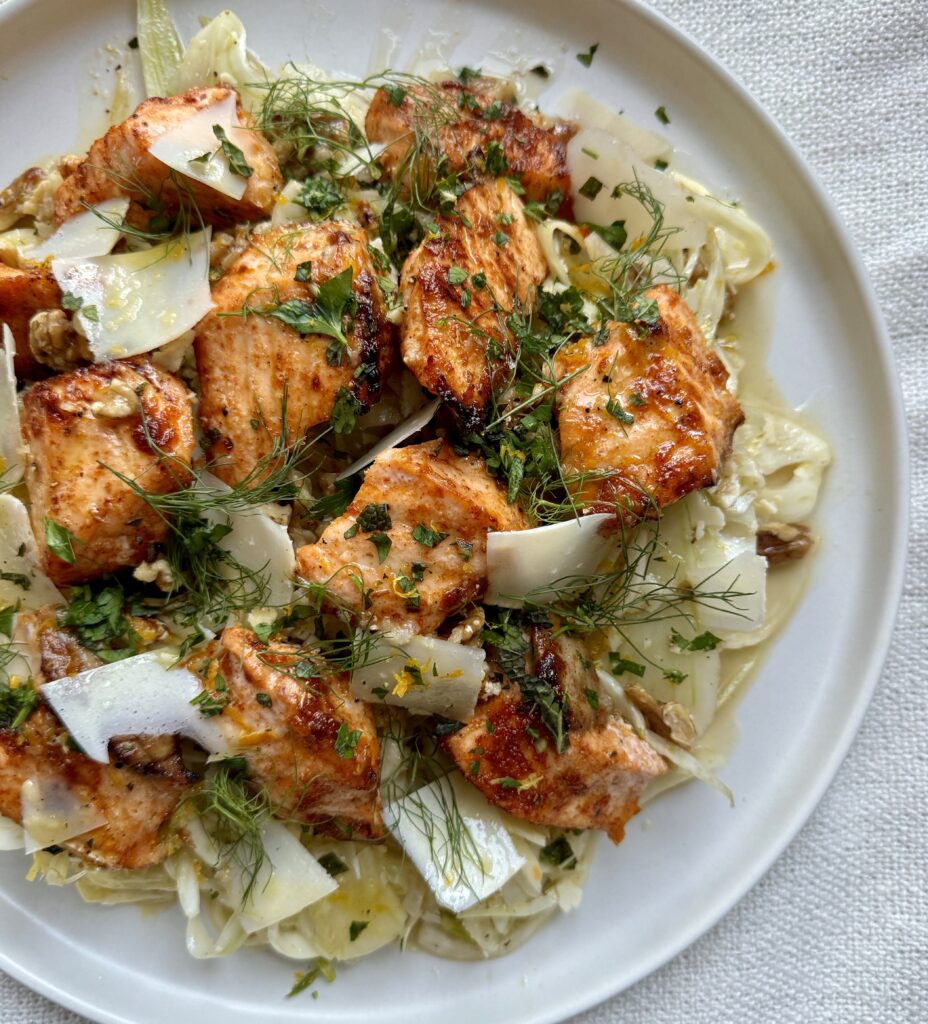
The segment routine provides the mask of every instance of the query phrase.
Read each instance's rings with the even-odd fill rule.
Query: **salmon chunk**
[[[163,861],[175,848],[168,825],[175,808],[190,789],[190,778],[178,765],[171,737],[166,762],[152,762],[143,757],[104,765],[69,747],[67,731],[50,709],[41,703],[19,730],[0,729],[0,813],[17,822],[22,822],[22,785],[28,780],[69,789],[82,807],[95,808],[105,823],[60,845],[92,865],[110,868],[143,868]]]
[[[250,132],[239,147],[251,171],[243,198],[235,200],[199,181],[178,175],[148,152],[153,143],[193,114],[226,99],[233,91],[225,87],[193,88],[183,95],[145,100],[127,120],[111,128],[91,146],[86,158],[62,183],[55,198],[55,219],[60,223],[107,198],[126,195],[135,203],[128,219],[145,225],[154,212],[175,212],[180,200],[177,181],[206,222],[223,224],[258,220],[269,216],[283,183],[277,158],[269,142],[257,131]],[[252,127],[251,119],[238,102],[237,111],[240,125]]]
[[[11,330],[15,343],[14,369],[19,378],[32,377],[40,367],[30,348],[29,339],[29,322],[38,311],[60,307],[61,292],[48,267],[43,264],[32,264],[19,269],[0,263],[0,324],[5,323]]]
[[[546,685],[564,708],[561,744],[542,714],[538,704],[526,698],[518,682],[512,681],[498,694],[480,703],[472,721],[445,741],[448,749],[464,776],[494,804],[521,819],[566,829],[604,829],[615,843],[623,839],[625,823],[639,810],[638,801],[647,783],[667,771],[663,759],[623,721],[607,713],[590,694],[598,694],[596,671],[585,666],[580,645],[564,636],[554,640],[547,629],[532,628],[526,645],[526,666],[531,678]]]
[[[491,79],[479,79],[464,86],[459,80],[432,86],[414,86],[402,91],[402,99],[396,90],[378,89],[366,114],[365,131],[370,142],[387,145],[378,160],[389,176],[416,174],[410,155],[416,149],[444,158],[447,172],[472,174],[474,167],[492,177],[502,174],[519,180],[528,199],[548,204],[557,211],[570,195],[570,179],[566,148],[576,129],[567,122],[534,120],[500,95],[499,83]]]
[[[367,236],[361,228],[334,221],[317,224],[287,225],[259,234],[213,288],[214,309],[197,325],[195,350],[201,390],[200,415],[208,455],[216,461],[215,473],[231,485],[243,479],[262,457],[268,456],[283,431],[282,413],[286,397],[287,429],[292,438],[329,419],[341,392],[348,391],[361,409],[375,403],[394,356],[395,329],[387,320],[387,308],[367,248]],[[347,347],[329,335],[313,332],[310,325],[302,335],[296,327],[268,314],[282,305],[295,302],[305,309],[315,305],[313,291],[351,270],[351,302],[336,312],[335,323],[343,327]]]
[[[528,524],[518,508],[507,503],[505,493],[487,472],[483,461],[474,456],[461,457],[440,440],[386,451],[376,458],[347,512],[328,525],[318,541],[297,551],[298,577],[325,586],[330,599],[356,611],[359,617],[369,618],[381,627],[426,634],[434,632],[448,616],[481,597],[486,589],[486,541],[489,530],[523,530]]]
[[[403,360],[425,388],[447,401],[472,429],[480,423],[494,387],[507,379],[516,359],[516,342],[506,321],[509,313],[532,306],[536,288],[548,272],[537,238],[526,220],[522,203],[506,182],[497,179],[466,190],[456,204],[456,216],[438,219],[439,233],[426,239],[407,259],[402,270],[401,287],[406,313],[402,327]]]
[[[190,463],[195,445],[190,395],[180,381],[143,358],[92,365],[33,385],[23,394],[23,437],[29,451],[25,475],[30,498],[30,514],[45,571],[58,585],[96,578],[120,568],[137,565],[147,557],[151,545],[165,540],[169,528],[159,515],[109,469],[118,470],[149,492],[169,493],[189,482],[183,466]],[[72,533],[73,565],[51,550],[46,542],[47,520]]]
[[[581,486],[581,497],[590,504],[619,502],[632,519],[670,504],[689,493],[714,484],[744,413],[726,386],[729,375],[718,356],[709,348],[690,309],[676,291],[661,285],[648,293],[657,303],[661,318],[654,327],[610,323],[602,345],[587,337],[561,350],[554,364],[559,379],[586,364],[590,366],[558,389],[558,418],[562,460],[566,470],[578,474],[604,472],[609,475]]]
[[[226,629],[220,639],[217,669],[227,687],[229,703],[216,719],[233,749],[245,757],[251,779],[265,790],[276,815],[309,823],[320,831],[338,838],[379,838],[383,833],[379,792],[380,748],[371,707],[351,697],[347,672],[314,679],[312,667],[291,644],[264,644],[253,632],[239,627]]]

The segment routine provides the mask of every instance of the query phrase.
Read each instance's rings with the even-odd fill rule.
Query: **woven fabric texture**
[[[925,0],[784,0],[772,4],[743,0],[651,0],[657,9],[695,38],[734,73],[790,134],[834,199],[857,244],[877,290],[890,330],[907,406],[913,459],[913,519],[906,587],[892,649],[873,702],[852,749],[835,782],[808,824],[763,880],[723,921],[674,961],[622,995],[574,1019],[570,1024],[871,1024],[924,1024],[928,1019],[928,559],[928,362],[924,334],[928,316],[928,6]],[[81,1020],[0,974],[0,1021],[12,1024],[80,1024]]]

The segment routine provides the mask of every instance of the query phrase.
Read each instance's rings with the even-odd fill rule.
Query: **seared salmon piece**
[[[218,645],[216,667],[227,688],[229,703],[216,720],[234,751],[245,758],[251,779],[266,791],[276,816],[311,823],[317,831],[339,838],[380,838],[383,834],[379,792],[380,748],[371,707],[351,696],[347,672],[314,679],[305,659],[293,645],[275,643],[268,645],[247,629],[237,627],[224,630]]]
[[[517,682],[512,682],[498,694],[478,704],[474,719],[444,742],[463,775],[495,805],[520,818],[543,825],[572,829],[602,829],[617,843],[623,838],[625,824],[639,809],[638,801],[648,782],[666,772],[665,761],[624,722],[592,704],[588,694],[597,692],[598,683],[594,669],[585,667],[580,645],[565,636],[554,640],[548,630],[536,627],[531,630],[526,669],[553,689],[564,709],[567,747],[560,751],[536,704],[525,699]]]
[[[144,561],[152,544],[164,541],[169,528],[159,515],[109,469],[118,470],[149,492],[167,493],[184,487],[190,480],[183,467],[190,464],[195,444],[190,394],[178,379],[142,358],[93,365],[34,384],[23,395],[23,437],[29,451],[24,474],[30,497],[30,514],[45,571],[59,586],[87,580]],[[52,552],[46,544],[46,519],[73,533],[73,565]]]
[[[401,287],[406,312],[402,327],[402,358],[422,385],[452,406],[470,429],[479,425],[494,387],[508,379],[518,350],[506,319],[513,310],[527,310],[533,303],[536,289],[548,272],[536,235],[526,221],[522,202],[502,179],[473,186],[457,200],[455,217],[438,218],[439,234],[426,239],[407,259],[401,273]]]
[[[382,628],[425,634],[433,633],[448,616],[481,597],[486,589],[486,538],[489,530],[520,530],[528,525],[520,509],[507,503],[505,492],[487,472],[483,461],[475,456],[460,457],[442,440],[385,451],[375,459],[347,512],[329,524],[318,541],[297,551],[297,575],[311,583],[324,585],[331,601],[356,611],[359,618],[370,619]]]
[[[411,155],[418,146],[434,161],[436,154],[444,158],[448,171],[474,178],[504,174],[519,180],[529,201],[550,202],[557,211],[570,197],[570,179],[566,148],[577,128],[568,122],[535,120],[501,97],[500,84],[491,79],[479,79],[466,86],[455,80],[431,86],[413,86],[405,90],[401,102],[394,102],[400,93],[380,89],[375,93],[365,119],[365,132],[370,142],[387,145],[378,160],[390,177],[428,173],[412,165]],[[493,155],[492,144],[500,149],[503,161]]]
[[[193,88],[180,96],[145,99],[127,120],[111,128],[92,145],[85,159],[62,183],[55,198],[55,217],[58,224],[107,198],[126,195],[134,202],[129,214],[130,222],[145,225],[153,212],[174,212],[179,204],[178,180],[206,222],[222,224],[259,220],[269,216],[283,183],[278,161],[271,144],[255,129],[240,145],[246,164],[252,169],[244,195],[238,201],[194,179],[179,175],[148,152],[153,143],[193,114],[228,97],[234,91],[224,87]],[[251,128],[254,122],[237,102],[238,120],[243,127]]]
[[[167,824],[178,804],[189,790],[191,780],[182,769],[178,770],[172,737],[164,762],[152,762],[139,755],[132,764],[122,762],[102,764],[69,747],[66,729],[48,707],[41,703],[18,731],[0,728],[0,813],[17,822],[22,822],[21,792],[26,780],[67,787],[83,806],[95,808],[106,822],[79,837],[64,841],[61,845],[90,864],[110,868],[141,868],[162,862],[176,847]]]
[[[47,264],[28,264],[20,270],[0,263],[0,324],[6,323],[13,335],[15,342],[14,368],[18,378],[29,378],[42,369],[32,353],[29,343],[29,322],[38,311],[59,308],[62,294]]]
[[[647,292],[657,303],[661,318],[654,327],[610,323],[602,345],[587,337],[561,350],[555,361],[555,374],[560,378],[589,363],[589,368],[558,388],[557,405],[562,461],[566,470],[578,474],[606,471],[609,476],[580,485],[580,497],[589,504],[619,502],[632,520],[666,506],[693,491],[713,485],[730,450],[734,431],[744,419],[737,399],[727,389],[728,373],[718,356],[709,348],[690,309],[679,295],[666,285]]]
[[[215,474],[231,485],[241,480],[272,450],[283,429],[282,413],[285,396],[288,434],[292,439],[330,418],[341,389],[347,389],[365,409],[375,403],[394,356],[395,328],[387,320],[387,307],[368,253],[366,232],[354,225],[333,221],[316,224],[286,225],[258,234],[213,288],[214,307],[196,329],[195,350],[201,390],[200,415],[208,456],[216,461]],[[312,285],[317,287],[350,269],[355,311],[343,319],[347,350],[328,336],[310,333],[302,337],[294,326],[250,309],[271,309],[296,299],[313,306]]]

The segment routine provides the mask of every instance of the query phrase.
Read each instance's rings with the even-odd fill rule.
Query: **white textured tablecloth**
[[[625,993],[574,1020],[571,1024],[827,1024],[926,1024],[928,1020],[928,546],[928,92],[928,0],[654,0],[657,8],[696,38],[734,72],[791,135],[837,203],[875,283],[891,332],[908,410],[914,466],[912,535],[906,588],[891,654],[864,725],[835,783],[804,830],[759,885],[717,927],[669,965]],[[0,974],[0,1021],[18,1024],[78,1024],[82,1019],[57,1007]]]

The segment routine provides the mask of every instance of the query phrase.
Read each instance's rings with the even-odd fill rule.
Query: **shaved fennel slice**
[[[163,0],[138,0],[137,19],[137,35],[146,92],[149,97],[172,95],[171,85],[172,79],[181,60],[182,46],[180,38]]]
[[[293,545],[286,528],[258,510],[236,512],[230,516],[220,511],[206,510],[205,517],[210,523],[230,526],[230,532],[219,541],[219,546],[230,553],[242,566],[266,579],[269,588],[268,605],[276,607],[289,603],[293,595],[292,580],[296,565]],[[222,493],[229,493],[230,487],[209,472],[200,472],[199,483]],[[231,574],[234,570],[225,566]]]
[[[416,636],[402,644],[390,643],[388,635],[373,651],[371,663],[353,671],[350,690],[354,696],[366,701],[378,701],[402,707],[414,714],[427,715],[437,714],[460,721],[468,721],[473,715],[484,677],[486,656],[482,648],[465,646],[436,638]]]
[[[249,133],[241,127],[237,114],[235,94],[230,94],[221,100],[196,112],[160,137],[150,146],[149,153],[163,163],[182,174],[200,182],[223,194],[237,200],[241,199],[247,189],[247,178],[232,171],[229,160],[214,129],[219,127],[230,142],[240,148],[247,144]]]
[[[86,338],[96,362],[133,356],[154,350],[179,337],[196,324],[212,307],[208,276],[210,228],[201,232],[141,251],[88,258],[54,258],[51,270],[63,292],[69,293],[81,303],[74,321]]]
[[[773,256],[772,242],[768,234],[738,206],[726,202],[714,196],[702,185],[690,178],[675,171],[669,174],[686,192],[692,199],[690,206],[696,216],[714,229],[721,253],[726,283],[739,288],[758,276],[771,265]]]
[[[82,801],[64,780],[52,777],[40,777],[24,781],[21,791],[22,818],[25,835],[25,852],[29,854],[84,834],[106,823],[105,816],[93,800]]]
[[[639,159],[652,165],[656,160],[669,158],[673,151],[670,143],[660,135],[646,129],[606,106],[582,89],[572,88],[560,99],[559,114],[567,119],[576,121],[587,128],[595,128],[628,145]]]
[[[490,532],[487,543],[488,589],[485,603],[519,608],[525,595],[532,593],[533,599],[542,601],[546,600],[544,591],[557,581],[569,577],[594,573],[615,543],[615,534],[604,529],[606,522],[615,522],[615,515],[608,513],[600,513],[522,531]],[[548,599],[555,599],[553,591]]]
[[[2,324],[2,353],[0,353],[0,477],[7,483],[16,483],[21,480],[23,473],[23,445],[20,414],[17,393],[17,381],[14,368],[15,340],[9,326]]]
[[[374,461],[379,454],[396,446],[423,428],[430,422],[441,403],[440,399],[436,398],[415,412],[399,425],[365,454],[358,459],[336,477],[336,481],[342,480],[364,468]]]
[[[526,862],[518,853],[497,812],[480,793],[457,776],[446,776],[415,791],[407,796],[384,804],[384,822],[420,872],[440,905],[458,913],[473,906],[502,887]]]
[[[114,197],[100,201],[96,206],[75,215],[63,223],[56,231],[25,254],[28,259],[39,261],[51,256],[73,258],[86,258],[105,255],[111,251],[121,236],[120,229],[111,225],[110,221],[121,222],[129,207],[129,199],[124,197]]]
[[[225,10],[211,20],[191,39],[170,78],[170,92],[164,95],[178,94],[195,87],[228,86],[237,91],[246,109],[253,112],[260,107],[267,92],[254,84],[268,80],[267,69],[247,48],[245,26],[232,11]]]
[[[203,717],[191,702],[201,692],[200,679],[184,668],[169,668],[173,657],[167,653],[148,652],[47,683],[41,687],[41,692],[84,752],[97,762],[108,763],[108,743],[114,736],[181,734],[192,738],[212,753],[225,753],[227,748],[214,722]]]
[[[336,890],[338,884],[315,859],[297,838],[283,825],[274,821],[265,821],[260,828],[260,837],[265,858],[254,880],[244,866],[231,857],[217,868],[216,879],[229,906],[242,908],[237,913],[239,924],[250,934],[290,917]]]
[[[44,605],[63,603],[63,597],[58,589],[41,569],[36,542],[29,519],[28,511],[22,501],[10,494],[2,494],[0,498],[0,573],[4,574],[4,578],[0,578],[0,607],[18,603],[21,609],[31,611]],[[23,586],[18,576],[25,576],[29,586]]]
[[[666,238],[661,252],[675,257],[684,249],[699,249],[705,243],[707,230],[705,222],[695,212],[692,203],[687,202],[687,193],[675,178],[658,170],[639,159],[629,145],[598,129],[582,128],[568,143],[568,162],[572,184],[572,194],[577,221],[605,225],[620,221],[624,222],[627,238],[626,249],[631,249],[651,231],[653,221],[645,207],[632,196],[625,193],[613,194],[617,186],[637,181],[644,185],[663,206],[664,227],[677,229]],[[592,198],[580,192],[592,177],[602,185]]]

